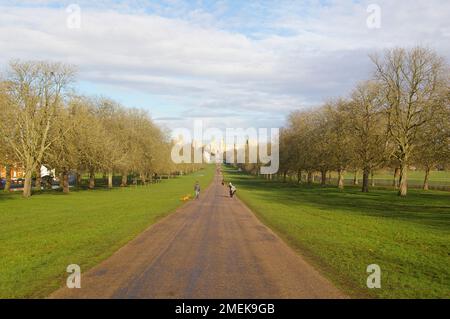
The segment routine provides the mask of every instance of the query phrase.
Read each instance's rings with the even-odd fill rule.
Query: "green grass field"
[[[430,183],[434,183],[444,185],[450,185],[450,171],[430,171]],[[411,182],[421,184],[423,183],[425,175],[425,171],[419,170],[414,171],[408,170],[408,180]],[[374,175],[374,179],[382,179],[392,181],[394,173],[386,170],[378,170]],[[348,174],[346,178],[352,179],[354,175]],[[362,179],[362,175],[361,172],[359,178]]]
[[[19,194],[8,194],[0,193],[0,298],[44,297],[65,283],[67,264],[78,264],[84,272],[106,258],[160,218],[172,212],[182,204],[180,197],[193,193],[193,185],[197,179],[204,187],[212,181],[215,168],[211,165],[204,169],[193,174],[164,181],[158,184],[109,190],[105,189],[90,191],[78,191],[65,195],[59,192],[43,193],[24,200]]]
[[[439,188],[445,188],[445,190],[450,190],[450,171],[430,171],[429,182],[430,187]],[[377,170],[374,175],[375,184],[379,186],[388,186],[392,185],[394,176],[394,172],[386,170]],[[421,170],[411,171],[411,169],[408,173],[408,184],[413,188],[422,188],[425,176],[425,172]],[[344,176],[346,184],[349,185],[353,184],[354,173],[350,172],[346,172]],[[359,182],[362,183],[362,172],[359,172],[358,175]],[[333,171],[332,176],[333,179],[337,180],[337,173]]]
[[[411,190],[407,198],[396,197],[396,192],[390,189],[377,189],[368,194],[361,193],[358,188],[348,188],[341,192],[336,187],[302,186],[274,181],[269,181],[229,169],[225,170],[228,179],[237,185],[238,195],[257,215],[263,222],[274,230],[292,246],[299,251],[328,278],[352,297],[405,298],[450,298],[450,192]],[[382,289],[367,289],[366,282],[367,278],[366,267],[370,264],[378,264],[381,268]]]

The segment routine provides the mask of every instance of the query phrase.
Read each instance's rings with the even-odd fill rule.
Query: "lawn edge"
[[[376,295],[362,293],[355,288],[354,284],[331,267],[327,265],[309,249],[295,242],[288,236],[271,225],[264,217],[261,212],[248,201],[239,196],[238,195],[239,200],[243,202],[251,211],[259,221],[269,228],[286,244],[302,257],[322,275],[336,286],[340,290],[341,290],[352,299],[378,299]]]

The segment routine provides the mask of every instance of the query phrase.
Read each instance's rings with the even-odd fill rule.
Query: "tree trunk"
[[[369,177],[370,171],[369,167],[364,167],[363,172],[363,177],[362,192],[367,193],[369,192]]]
[[[40,191],[41,189],[42,180],[41,175],[41,171],[40,166],[39,164],[37,170],[36,168],[36,173],[35,188]]]
[[[108,173],[108,188],[113,188],[113,172],[111,171],[109,172]]]
[[[69,193],[70,189],[69,188],[69,180],[68,171],[65,169],[64,168],[60,176],[60,186],[62,187],[63,193]]]
[[[374,173],[372,169],[371,174],[371,186],[374,187],[375,187]]]
[[[89,175],[89,184],[88,188],[92,190],[93,189],[95,188],[95,172],[92,170],[90,170]]]
[[[353,185],[359,185],[358,176],[358,170],[355,170],[354,172]]]
[[[299,170],[297,172],[297,180],[298,184],[302,183],[302,172],[303,171]]]
[[[423,190],[428,191],[429,189],[429,182],[430,168],[428,167],[426,167],[425,171],[425,175],[423,187]]]
[[[407,166],[406,164],[402,164],[400,168],[400,180],[398,196],[406,197],[407,195],[408,188],[407,179]]]
[[[122,176],[121,185],[119,186],[123,187],[127,186],[127,182],[128,178],[127,173],[123,173]]]
[[[324,186],[326,185],[326,180],[327,176],[326,175],[327,171],[326,170],[322,170],[321,173],[321,185]]]
[[[154,182],[154,175],[153,173],[149,173],[148,178],[148,184],[153,184]]]
[[[32,180],[32,174],[33,170],[31,169],[27,169],[25,173],[25,178],[23,190],[23,197],[28,198],[31,196]]]
[[[6,165],[5,170],[6,175],[5,178],[5,183],[4,190],[5,192],[9,192],[11,187],[11,167],[10,165]]]
[[[286,183],[287,173],[285,170],[283,173],[283,183]]]
[[[344,178],[343,171],[344,170],[340,169],[338,171],[338,188],[340,189],[344,189]]]
[[[307,178],[307,182],[308,184],[312,184],[313,182],[313,176],[312,172],[308,171]]]
[[[82,182],[82,176],[80,172],[77,172],[76,175],[76,181],[77,187],[80,187]]]
[[[398,189],[399,185],[400,172],[400,168],[396,167],[398,168],[395,168],[393,184],[393,187],[396,189]]]
[[[63,188],[63,177],[64,179],[63,174],[62,172],[60,173],[59,174],[59,186],[62,190]]]

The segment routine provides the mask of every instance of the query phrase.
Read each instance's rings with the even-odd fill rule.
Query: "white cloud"
[[[30,7],[25,3],[0,7],[0,64],[5,65],[10,58],[59,60],[78,65],[80,80],[135,90],[163,98],[186,109],[180,116],[206,116],[219,127],[226,124],[259,125],[280,124],[284,115],[294,108],[314,104],[330,96],[347,93],[355,82],[369,76],[371,66],[366,54],[392,46],[429,45],[446,57],[450,57],[449,36],[449,22],[450,2],[444,0],[418,1],[377,1],[382,9],[382,27],[378,31],[366,28],[367,2],[335,0],[324,6],[317,0],[302,2],[294,1],[283,2],[271,10],[270,19],[260,15],[268,9],[251,2],[243,13],[227,14],[229,8],[226,2],[219,3],[209,11],[200,7],[192,9],[184,1],[173,1],[168,7],[151,2],[151,13],[147,10],[150,3],[139,1],[124,1],[114,5],[104,0],[97,8],[81,2],[82,16],[81,29],[67,29],[66,24],[67,14],[64,7],[53,8],[46,6]],[[174,115],[168,108],[166,115],[173,120]],[[173,126],[180,121],[165,122]],[[48,4],[55,1],[42,1]]]

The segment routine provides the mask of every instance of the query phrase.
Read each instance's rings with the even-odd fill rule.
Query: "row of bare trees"
[[[326,182],[326,172],[336,171],[338,176],[338,187],[344,188],[344,172],[350,170],[361,170],[363,174],[362,192],[369,192],[369,176],[376,168],[393,167],[399,176],[398,188],[400,196],[406,196],[408,187],[408,168],[413,165],[424,169],[426,173],[424,188],[428,189],[429,170],[447,167],[450,157],[450,102],[449,69],[443,58],[430,49],[417,47],[412,49],[391,49],[382,56],[371,56],[375,69],[373,78],[358,85],[349,97],[334,99],[317,108],[295,112],[290,115],[287,127],[283,129],[280,138],[280,157],[281,171],[285,174],[297,174],[300,181],[304,172],[308,182],[312,182],[314,172],[321,172],[322,183]]]
[[[142,110],[126,108],[108,98],[94,98],[77,95],[71,88],[75,75],[74,68],[60,63],[15,61],[10,63],[8,71],[0,82],[0,165],[8,166],[15,165],[24,169],[24,182],[23,195],[28,198],[32,193],[32,179],[35,178],[35,184],[39,190],[41,185],[40,170],[42,164],[57,171],[64,192],[69,192],[69,174],[76,174],[78,181],[84,173],[89,175],[89,188],[95,188],[95,173],[107,174],[109,188],[113,186],[113,177],[115,173],[122,176],[122,185],[126,185],[129,174],[137,175],[145,184],[155,174],[168,174],[181,169],[192,169],[192,167],[175,167],[170,158],[171,142],[166,133],[153,123],[149,116]]]

